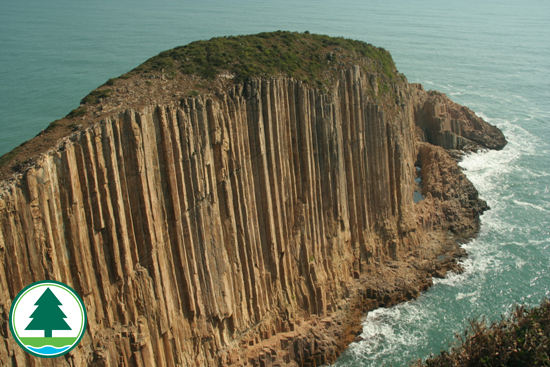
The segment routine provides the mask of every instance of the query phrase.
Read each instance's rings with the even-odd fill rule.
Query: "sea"
[[[486,151],[466,156],[460,165],[492,209],[482,216],[479,237],[463,245],[470,256],[463,262],[465,273],[439,280],[416,300],[391,308],[373,311],[364,318],[362,341],[351,344],[334,366],[408,366],[410,362],[447,349],[472,319],[499,320],[517,304],[536,305],[550,293],[550,2],[546,0],[415,0],[363,0],[317,1],[220,0],[206,1],[168,0],[149,1],[141,0],[0,0],[0,155],[8,152],[78,106],[81,99],[108,79],[119,76],[162,51],[197,40],[278,30],[303,31],[362,40],[390,51],[398,68],[409,80],[445,93],[456,102],[467,106],[490,123],[502,129],[509,143],[502,151]]]

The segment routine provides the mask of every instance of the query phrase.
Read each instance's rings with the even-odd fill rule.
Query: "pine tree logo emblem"
[[[87,318],[85,307],[79,295],[70,287],[57,281],[41,281],[32,284],[22,290],[13,301],[10,312],[9,323],[12,335],[18,344],[26,351],[35,356],[45,358],[59,357],[69,352],[79,343],[83,336],[86,328]]]

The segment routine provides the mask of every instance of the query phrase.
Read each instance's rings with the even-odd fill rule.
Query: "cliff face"
[[[452,102],[445,95],[435,91],[425,92],[420,84],[414,84],[417,101],[415,112],[415,118],[418,128],[418,133],[424,140],[447,149],[456,149],[470,151],[476,151],[480,149],[502,149],[506,144],[506,139],[499,129],[487,123],[468,108]]]
[[[399,275],[373,276],[392,265],[418,275],[411,283],[409,299],[426,285],[425,279],[438,270],[434,254],[446,251],[437,235],[450,229],[458,234],[475,232],[477,214],[485,209],[476,192],[444,150],[417,141],[417,137],[438,144],[446,123],[438,130],[432,127],[441,114],[428,107],[432,97],[416,86],[401,82],[392,87],[399,104],[380,103],[371,92],[379,87],[375,77],[354,66],[341,74],[330,94],[288,77],[250,79],[212,97],[199,96],[169,103],[145,105],[138,109],[119,109],[100,122],[63,140],[57,148],[39,157],[26,172],[3,184],[0,199],[0,343],[0,365],[187,366],[265,364],[267,354],[288,364],[324,362],[337,353],[337,346],[320,344],[304,336],[308,330],[328,330],[331,316],[348,309],[351,295],[360,294],[361,302],[372,298],[370,308],[400,300],[382,289]],[[35,358],[24,353],[11,338],[7,322],[11,301],[26,284],[50,278],[69,284],[83,297],[88,313],[88,329],[80,345],[65,357],[52,360]],[[485,123],[478,126],[477,118],[465,114],[450,119],[452,136],[485,136]],[[425,201],[414,204],[415,164],[421,164]],[[436,106],[446,106],[451,117],[458,109],[442,95]],[[462,138],[452,138],[453,145],[445,148],[462,148]],[[456,179],[464,185],[443,186]]]

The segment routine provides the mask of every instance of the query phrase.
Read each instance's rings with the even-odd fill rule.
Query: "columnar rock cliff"
[[[233,365],[319,365],[337,355],[355,307],[368,309],[410,298],[430,284],[425,280],[455,266],[451,254],[442,266],[439,254],[459,253],[448,234],[471,235],[477,228],[477,215],[486,208],[471,184],[445,151],[427,142],[460,149],[469,141],[491,148],[486,130],[493,128],[440,95],[435,96],[403,81],[392,84],[392,103],[381,102],[377,76],[354,65],[340,72],[329,92],[289,77],[251,78],[210,95],[143,104],[138,108],[116,108],[101,120],[64,138],[54,149],[35,158],[30,166],[2,184],[0,203],[0,365],[182,366]],[[50,278],[69,284],[83,297],[88,313],[88,328],[80,345],[64,357],[48,360],[26,355],[11,338],[7,322],[12,299],[26,284]],[[416,165],[421,165],[424,201],[414,203]]]

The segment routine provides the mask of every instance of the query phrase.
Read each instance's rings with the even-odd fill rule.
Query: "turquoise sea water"
[[[446,93],[457,102],[467,106],[504,131],[510,143],[503,151],[482,153],[468,156],[461,165],[492,209],[482,217],[482,229],[479,237],[465,246],[471,256],[465,262],[466,273],[439,281],[417,300],[391,309],[378,310],[368,315],[364,327],[365,341],[353,344],[335,365],[352,366],[407,365],[410,360],[438,352],[452,342],[454,333],[462,329],[468,318],[483,316],[492,320],[509,311],[513,303],[537,304],[550,290],[550,4],[547,0],[501,1],[390,0],[385,2],[345,0],[337,4],[332,1],[265,1],[239,0],[195,2],[162,0],[155,2],[137,1],[27,0],[15,1],[0,0],[0,155],[37,134],[51,122],[77,107],[81,98],[108,79],[120,75],[161,51],[199,39],[278,30],[306,31],[358,39],[389,49],[398,68],[409,80]]]

